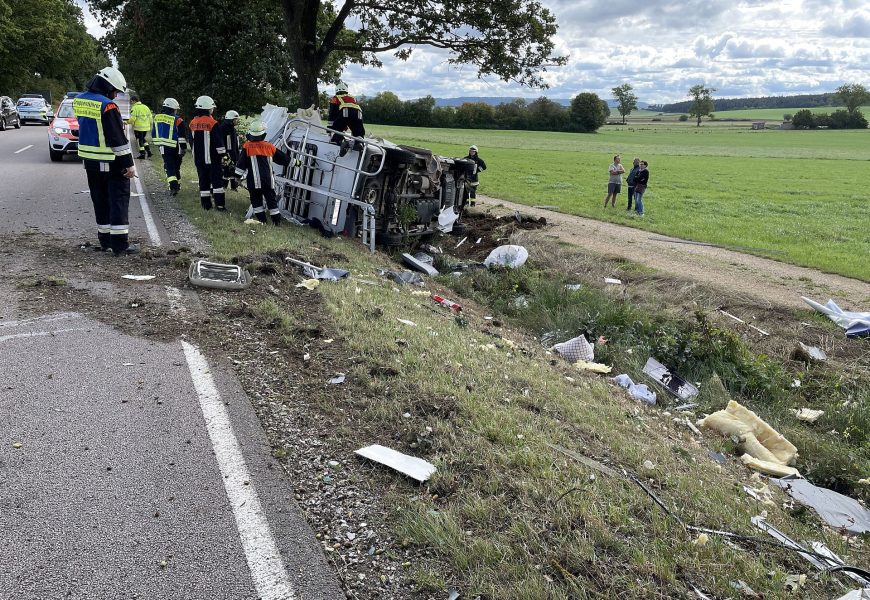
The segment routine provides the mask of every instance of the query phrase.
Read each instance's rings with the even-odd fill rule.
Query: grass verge
[[[766,509],[771,521],[798,539],[820,539],[851,562],[867,562],[863,546],[848,543],[804,511],[785,509],[778,491],[773,506],[762,506],[744,494],[740,486],[749,480],[748,472],[732,460],[722,466],[707,458],[708,449],[728,450],[730,441],[712,436],[697,437],[660,410],[641,407],[602,379],[585,375],[545,354],[525,332],[578,327],[613,338],[601,356],[634,369],[643,351],[668,352],[668,357],[701,356],[696,372],[689,358],[679,363],[689,377],[718,372],[728,384],[763,396],[764,382],[752,378],[758,372],[779,384],[778,375],[726,337],[704,325],[710,340],[602,292],[584,289],[575,305],[543,261],[519,272],[476,274],[453,283],[465,308],[463,321],[424,297],[376,277],[375,268],[394,266],[383,255],[371,255],[349,240],[324,240],[308,229],[249,226],[240,222],[247,196],[230,193],[230,215],[202,212],[186,166],[180,205],[208,239],[217,256],[250,263],[266,252],[285,252],[322,264],[350,269],[353,280],[319,286],[320,304],[356,360],[347,376],[376,400],[351,417],[351,402],[331,407],[330,417],[338,421],[335,432],[361,445],[372,440],[354,439],[356,418],[383,431],[384,443],[435,462],[439,470],[426,486],[395,485],[382,497],[385,519],[406,543],[426,549],[433,559],[415,567],[414,575],[421,597],[436,593],[447,583],[461,587],[464,596],[488,599],[627,598],[684,597],[694,585],[720,598],[734,594],[729,582],[739,579],[769,598],[787,597],[785,576],[807,571],[807,565],[797,556],[751,545],[736,547],[714,538],[704,545],[664,514],[634,484],[604,475],[552,449],[553,443],[638,475],[689,523],[756,535],[748,519]],[[253,313],[275,325],[277,334],[289,334],[295,319],[278,301],[257,303]],[[806,597],[831,597],[840,589],[826,576],[807,580]],[[526,294],[530,304],[524,316],[510,308],[517,293]],[[493,310],[516,328],[481,318]],[[731,374],[724,371],[725,354],[738,356]]]

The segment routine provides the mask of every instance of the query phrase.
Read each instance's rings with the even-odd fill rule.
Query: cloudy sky
[[[844,82],[860,82],[870,86],[870,0],[541,0],[555,14],[560,27],[556,39],[558,53],[569,56],[569,65],[551,70],[545,77],[550,86],[542,95],[565,99],[585,90],[609,99],[612,88],[628,81],[642,102],[659,103],[683,100],[687,89],[700,81],[717,89],[718,97],[730,97],[829,92]],[[441,52],[418,47],[406,63],[384,56],[385,69],[350,67],[344,76],[354,93],[370,95],[389,89],[405,100],[430,94],[436,97],[477,96],[540,96],[543,92],[505,83],[494,77],[479,80],[473,67],[450,67]]]

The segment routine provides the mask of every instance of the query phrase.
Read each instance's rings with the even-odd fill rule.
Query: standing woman
[[[635,197],[635,203],[636,213],[640,216],[644,216],[643,197],[648,185],[649,177],[648,165],[647,161],[640,161],[640,169],[635,178],[635,185],[634,189]]]

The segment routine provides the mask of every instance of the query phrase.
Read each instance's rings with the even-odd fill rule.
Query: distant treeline
[[[436,99],[430,96],[404,102],[388,90],[373,97],[362,97],[358,98],[366,122],[375,124],[443,128],[495,129],[555,131],[595,131],[610,113],[605,102],[598,100],[597,105],[586,109],[580,104],[573,110],[545,97],[528,102],[522,99],[517,99],[494,106],[485,102],[466,102],[457,107],[447,106],[436,106]],[[597,113],[593,115],[584,114],[591,112]]]
[[[810,94],[787,96],[776,96],[745,98],[714,98],[714,111],[720,111],[767,108],[811,108],[823,106],[830,106],[838,104],[834,93],[826,93],[822,94]],[[692,101],[684,101],[675,103],[649,106],[648,110],[659,112],[674,113],[687,113],[691,105]]]

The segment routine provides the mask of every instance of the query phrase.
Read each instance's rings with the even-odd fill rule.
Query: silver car
[[[49,125],[54,118],[54,112],[51,106],[42,98],[22,97],[17,102],[17,110],[20,117],[20,122],[24,124],[31,121]]]

